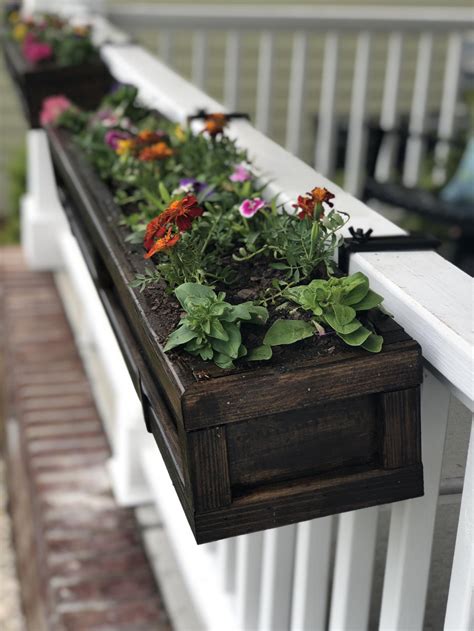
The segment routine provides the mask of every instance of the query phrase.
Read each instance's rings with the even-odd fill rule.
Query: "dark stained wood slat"
[[[420,388],[414,388],[409,390],[386,393],[382,396],[382,402],[384,423],[383,440],[383,463],[386,468],[395,468],[413,464],[421,460],[421,440],[419,412],[420,408]]]
[[[195,502],[196,511],[204,511],[230,505],[232,497],[229,477],[226,438],[226,427],[214,427],[213,428],[189,433],[188,454],[193,482]]]
[[[198,543],[204,543],[218,539],[239,535],[334,514],[406,499],[407,494],[411,497],[423,496],[423,478],[421,465],[414,465],[401,469],[393,470],[373,469],[355,474],[323,479],[303,480],[293,484],[283,484],[278,488],[265,488],[237,500],[228,508],[196,515],[195,535]]]
[[[230,423],[260,416],[262,408],[268,414],[313,406],[325,402],[389,390],[410,388],[419,384],[422,376],[419,347],[411,341],[407,348],[382,355],[355,356],[351,361],[335,361],[330,364],[276,374],[272,372],[266,376],[264,370],[256,373],[245,373],[205,383],[194,385],[184,393],[183,402],[184,424],[190,430],[214,424]]]

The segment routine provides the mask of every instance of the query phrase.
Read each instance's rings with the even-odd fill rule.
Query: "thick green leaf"
[[[338,333],[339,337],[346,343],[351,346],[361,346],[367,339],[372,333],[365,327],[362,326],[352,333],[348,334],[344,334]]]
[[[234,366],[232,359],[227,355],[223,353],[216,353],[213,358],[214,362],[221,368],[226,369],[233,368]]]
[[[341,326],[347,325],[353,321],[356,316],[356,312],[351,306],[336,303],[332,305],[333,311],[336,319]]]
[[[247,359],[250,361],[260,361],[269,360],[272,356],[272,347],[264,344],[259,347],[252,349],[249,353]]]
[[[263,341],[264,345],[275,346],[292,344],[303,339],[310,337],[314,334],[315,329],[310,323],[300,320],[285,320],[281,319],[274,322],[266,334]]]
[[[197,337],[197,333],[185,326],[181,326],[171,333],[164,348],[166,352],[178,346],[185,344],[194,338]]]
[[[212,359],[214,354],[213,350],[210,345],[206,345],[205,347],[198,351],[201,358],[205,361],[211,360]]]
[[[361,301],[357,303],[352,305],[352,306],[356,311],[360,311],[367,310],[374,308],[380,304],[383,300],[383,297],[373,291],[369,289],[365,297]]]
[[[369,289],[369,282],[366,276],[360,272],[358,272],[346,278],[344,284],[346,292],[342,302],[347,305],[352,305],[361,301],[367,293]]]
[[[372,333],[365,341],[362,345],[364,349],[370,352],[377,353],[381,351],[383,343],[383,337]]]
[[[184,283],[176,288],[174,292],[182,307],[186,309],[186,301],[191,298],[200,298],[215,299],[216,295],[212,288],[208,286],[195,283]]]
[[[213,338],[217,338],[219,340],[225,341],[229,340],[229,335],[227,331],[224,327],[222,323],[217,319],[212,319],[210,325],[210,329],[209,333]]]
[[[336,332],[344,334],[348,334],[352,333],[358,329],[363,325],[359,322],[356,318],[347,324],[342,326],[334,316],[330,309],[326,309],[323,314],[324,321],[332,327]]]
[[[219,339],[211,339],[211,345],[217,352],[225,354],[234,359],[238,358],[241,344],[241,334],[239,328],[234,324],[228,323],[224,323],[225,332],[227,336],[227,340]]]

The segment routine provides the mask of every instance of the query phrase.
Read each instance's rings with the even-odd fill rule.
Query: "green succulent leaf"
[[[362,345],[363,348],[368,351],[373,353],[377,353],[381,351],[383,344],[383,337],[375,334],[371,332],[371,335],[366,339]]]
[[[383,297],[373,291],[369,289],[367,293],[363,299],[359,302],[351,306],[357,311],[363,311],[371,309],[376,307],[380,305],[383,301]]]
[[[248,355],[247,359],[250,361],[260,361],[269,360],[272,356],[272,350],[271,346],[264,344],[260,346],[251,350]]]
[[[366,276],[360,272],[358,272],[346,278],[344,283],[345,289],[345,295],[342,300],[343,303],[347,305],[354,305],[361,301],[366,295],[369,289],[369,282]]]
[[[289,345],[301,340],[312,336],[315,331],[314,327],[310,323],[300,320],[286,320],[280,319],[274,322],[264,337],[263,344],[269,346]]]
[[[226,323],[223,325],[227,336],[227,340],[219,339],[211,339],[211,345],[216,351],[227,355],[233,359],[237,359],[238,358],[242,340],[239,328],[234,324]]]
[[[347,334],[343,334],[338,332],[339,337],[347,344],[351,346],[362,346],[371,334],[371,332],[366,327],[360,326],[357,330],[351,333]]]
[[[186,304],[189,299],[215,299],[216,295],[214,291],[211,287],[197,283],[183,283],[174,290],[175,295],[183,308],[186,309]]]
[[[197,337],[197,333],[186,326],[184,324],[170,334],[164,349],[166,352],[171,350],[176,347],[185,344],[194,338]]]

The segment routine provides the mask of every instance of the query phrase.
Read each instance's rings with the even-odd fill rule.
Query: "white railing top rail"
[[[410,7],[346,6],[319,6],[315,7],[294,5],[290,7],[271,6],[184,4],[186,5],[170,4],[133,3],[125,6],[107,6],[107,15],[114,23],[128,28],[141,27],[175,27],[203,29],[263,30],[302,31],[326,31],[333,28],[338,30],[357,31],[361,30],[386,32],[395,30],[418,32],[424,29],[434,32],[447,32],[453,30],[467,30],[474,27],[474,15],[470,8]]]
[[[420,342],[426,359],[454,388],[456,393],[469,407],[473,407],[472,352],[472,283],[471,278],[434,252],[409,251],[396,253],[358,253],[352,257],[352,269],[359,269],[366,273],[375,289],[384,295],[387,307],[414,338]],[[289,207],[299,194],[316,186],[325,186],[336,194],[337,207],[350,213],[352,226],[365,229],[372,228],[377,235],[402,233],[401,229],[340,188],[258,131],[248,121],[233,121],[228,131],[250,155],[270,183],[267,190],[267,196],[278,195]],[[155,107],[172,120],[182,122],[199,108],[205,108],[211,111],[223,111],[223,106],[181,77],[141,47],[136,45],[121,46],[107,45],[103,48],[103,56],[118,80],[132,83],[138,87],[140,96],[149,106]]]

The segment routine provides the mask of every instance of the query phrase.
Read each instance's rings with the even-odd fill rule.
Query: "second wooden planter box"
[[[142,400],[146,421],[156,439],[198,544],[327,515],[412,498],[423,494],[423,477],[421,460],[419,387],[422,379],[421,348],[390,318],[374,314],[374,323],[385,340],[382,352],[376,355],[348,347],[334,354],[314,355],[289,353],[288,360],[228,371],[212,368],[197,360],[192,364],[170,359],[157,339],[146,297],[128,285],[137,271],[138,255],[131,254],[117,223],[121,213],[107,187],[99,179],[69,135],[65,131],[48,130],[57,175],[66,193],[69,218],[123,351],[136,389]]]
[[[6,65],[20,99],[25,116],[31,128],[40,127],[39,117],[44,99],[50,96],[59,94],[64,95],[80,108],[87,110],[93,110],[112,86],[112,78],[106,66],[98,56],[97,61],[71,66],[59,66],[53,63],[32,64],[25,59],[19,46],[4,35],[2,39],[2,43]]]

